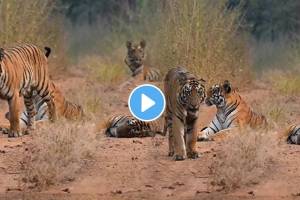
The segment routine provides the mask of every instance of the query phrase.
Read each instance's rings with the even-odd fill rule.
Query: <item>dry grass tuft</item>
[[[222,190],[229,191],[242,187],[246,185],[258,183],[260,179],[269,169],[269,164],[272,160],[276,145],[275,141],[275,137],[269,133],[265,133],[251,130],[252,131],[244,131],[240,133],[232,133],[232,136],[225,141],[220,152],[217,155],[211,167],[212,180],[211,183],[216,186],[221,187]]]
[[[93,158],[96,147],[94,136],[91,135],[92,131],[91,125],[87,123],[73,123],[65,121],[60,121],[40,128],[32,134],[32,141],[29,145],[28,150],[24,156],[23,161],[23,167],[22,180],[25,184],[25,188],[35,188],[40,190],[52,185],[56,185],[66,181],[71,181],[75,179],[75,174],[87,164]]]

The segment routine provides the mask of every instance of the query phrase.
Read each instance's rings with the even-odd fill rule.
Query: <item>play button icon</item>
[[[141,102],[141,112],[144,112],[150,108],[155,105],[155,101],[154,101],[150,98],[144,94],[141,94],[141,98],[142,96],[141,100],[142,104]]]
[[[161,90],[157,87],[151,84],[144,84],[135,88],[131,93],[128,100],[129,109],[132,115],[138,119],[144,121],[152,121],[160,117],[163,112],[164,112],[165,106],[165,98]]]

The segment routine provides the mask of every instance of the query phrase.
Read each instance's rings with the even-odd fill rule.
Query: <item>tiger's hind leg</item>
[[[28,121],[26,122],[25,122],[27,126],[26,131],[27,134],[31,131],[35,129],[35,120],[34,118],[36,114],[36,108],[35,110],[34,99],[32,93],[32,91],[25,93],[24,96],[24,102],[26,109],[26,115],[27,119],[24,119]]]
[[[55,108],[54,98],[51,93],[47,90],[44,90],[46,91],[42,94],[39,95],[45,100],[43,101],[47,104],[49,116],[50,121],[54,122],[55,121],[57,120],[56,107]]]
[[[21,132],[19,120],[20,108],[20,98],[19,93],[14,93],[14,94],[11,99],[10,98],[8,102],[9,106],[9,110],[10,114],[9,117],[10,125],[10,129],[8,133],[8,137],[18,137],[22,136],[22,132]]]

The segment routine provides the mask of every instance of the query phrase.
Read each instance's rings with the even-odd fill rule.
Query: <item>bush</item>
[[[94,139],[91,135],[91,128],[90,124],[80,123],[72,123],[64,121],[61,121],[56,123],[41,127],[32,134],[32,141],[28,146],[28,150],[23,159],[23,168],[22,179],[27,187],[32,188],[43,189],[51,185],[56,185],[63,182],[73,180],[75,175],[88,161],[92,159],[96,148]]]
[[[226,1],[193,0],[189,1],[173,0],[167,1],[166,14],[162,19],[162,30],[159,31],[155,39],[156,42],[153,48],[154,59],[156,60],[156,65],[163,67],[168,68],[180,65],[186,66],[190,70],[211,82],[221,81],[228,79],[241,83],[246,83],[249,78],[248,69],[249,65],[247,56],[248,52],[243,34],[238,31],[240,20],[240,14],[239,9],[228,11],[225,6]]]
[[[273,154],[276,150],[275,141],[275,137],[269,133],[258,132],[251,130],[246,130],[242,132],[229,133],[233,135],[225,140],[227,141],[222,144],[222,148],[214,160],[210,170],[212,175],[212,184],[220,187],[226,191],[230,191],[250,184],[254,184],[258,182],[262,176],[266,173],[269,167],[268,163],[269,164],[272,160]]]

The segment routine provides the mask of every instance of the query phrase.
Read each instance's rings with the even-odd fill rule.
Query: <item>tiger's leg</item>
[[[168,156],[173,156],[174,154],[174,137],[172,129],[172,114],[169,110],[167,106],[166,110],[165,119],[164,117],[165,121],[164,124],[163,135],[166,135],[168,131],[169,135],[168,136],[169,141],[168,139],[169,145],[169,151]]]
[[[187,157],[190,158],[195,159],[199,157],[198,152],[196,151],[197,133],[195,125],[196,127],[196,121],[198,120],[194,120],[190,122],[187,125],[186,142],[187,153]]]
[[[50,92],[46,90],[44,93],[45,94],[40,94],[40,95],[44,100],[46,103],[48,108],[49,116],[50,121],[56,121],[57,117],[55,104],[54,99],[54,98]]]
[[[36,112],[34,104],[34,99],[32,93],[33,92],[29,92],[25,95],[24,96],[24,103],[26,108],[27,118],[27,126],[26,131],[27,133],[31,131],[32,130],[34,130],[35,126],[35,120],[34,118],[36,114]]]
[[[19,93],[14,93],[14,94],[11,99],[10,98],[8,102],[9,106],[9,110],[10,114],[9,118],[10,124],[10,129],[8,135],[8,137],[17,137],[22,136],[22,134],[20,128],[19,118],[20,108],[20,98]]]
[[[181,120],[174,116],[172,119],[172,130],[174,138],[175,155],[174,159],[177,161],[186,159],[186,149],[184,137],[184,124]]]

